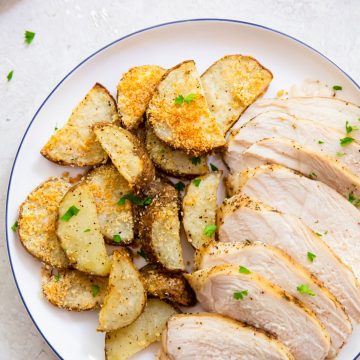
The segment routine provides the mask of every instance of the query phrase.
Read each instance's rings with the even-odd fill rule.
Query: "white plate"
[[[212,62],[226,54],[238,53],[252,55],[273,72],[274,78],[266,96],[274,96],[279,89],[285,89],[308,78],[321,80],[329,84],[339,84],[343,86],[343,95],[348,99],[360,104],[358,85],[334,64],[319,53],[291,37],[257,25],[226,20],[202,19],[164,24],[137,32],[116,41],[95,53],[81,63],[53,90],[34,116],[24,136],[15,160],[8,190],[6,222],[8,249],[14,275],[23,302],[35,324],[45,339],[60,358],[67,360],[99,360],[104,358],[104,335],[96,332],[97,316],[96,312],[72,313],[55,308],[42,298],[39,277],[40,264],[26,252],[13,232],[9,228],[15,222],[19,205],[31,190],[49,176],[60,174],[68,169],[53,164],[42,157],[38,152],[53,132],[55,126],[61,126],[67,119],[73,108],[95,82],[100,82],[114,94],[120,75],[130,67],[143,64],[157,64],[169,68],[186,59],[194,59],[200,72],[205,70]],[[360,327],[357,327],[348,343],[341,352],[339,359],[348,360],[353,358],[360,352]],[[134,357],[134,359],[154,359],[153,347]],[[72,173],[80,172],[74,169]]]

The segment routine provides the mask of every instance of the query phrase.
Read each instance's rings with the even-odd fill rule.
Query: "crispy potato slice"
[[[156,264],[149,264],[139,270],[144,280],[145,287],[149,296],[157,297],[163,300],[167,300],[173,303],[176,303],[183,306],[193,306],[196,302],[195,294],[185,278],[182,274],[168,272],[167,270]]]
[[[106,334],[105,343],[105,354],[106,360],[126,360],[136,353],[144,349],[152,343],[160,340],[161,334],[165,328],[167,321],[170,317],[178,312],[173,306],[158,299],[149,299],[143,312],[137,320],[128,326]]]
[[[216,218],[217,192],[221,177],[221,172],[213,172],[204,176],[196,178],[187,186],[182,206],[183,206],[183,224],[188,241],[192,244],[194,248],[198,249],[205,244],[209,243],[214,237],[216,229]]]
[[[108,278],[89,275],[79,271],[67,269],[54,274],[50,269],[43,267],[41,272],[42,290],[44,295],[50,303],[58,307],[73,311],[82,311],[95,309],[99,307],[103,302],[108,282]]]
[[[123,196],[131,191],[127,181],[123,178],[112,164],[107,164],[94,169],[89,172],[86,177],[86,182],[95,199],[100,227],[102,233],[107,243],[114,245],[129,244],[134,240],[134,224],[132,212],[132,204],[128,201],[122,206],[117,205],[118,200]],[[113,235],[120,235],[120,238],[116,236]]]
[[[155,169],[146,151],[138,138],[126,130],[111,124],[99,124],[94,126],[94,131],[103,148],[107,152],[113,163],[119,172],[128,182],[132,189],[140,189],[149,184],[155,178]]]
[[[201,77],[201,79],[206,99],[211,112],[215,118],[220,129],[225,134],[237,120],[244,110],[266,91],[273,77],[271,72],[260,64],[257,60],[249,56],[235,55],[229,55],[220,59],[210,66]]]
[[[165,74],[153,96],[150,101],[147,111],[147,118],[157,137],[175,149],[180,149],[189,154],[198,156],[225,145],[225,139],[216,122],[216,120],[209,110],[207,104],[200,81],[200,77],[197,72],[194,61],[184,61],[171,69]]]
[[[65,126],[55,132],[47,143],[41,150],[41,154],[46,158],[51,161],[61,165],[91,166],[107,162],[107,155],[100,145],[92,131],[92,127],[95,123],[102,122],[114,123],[119,121],[116,104],[113,98],[106,88],[97,83],[86,95],[73,111]]]
[[[156,167],[168,174],[183,177],[193,176],[206,174],[208,171],[207,160],[207,156],[197,157],[193,157],[181,150],[175,150],[157,138],[153,130],[149,127],[146,131],[146,147],[150,157],[154,163]]]
[[[58,208],[62,199],[71,186],[69,182],[64,179],[53,177],[44,182],[30,193],[24,203],[20,206],[18,223],[19,229],[19,237],[26,250],[32,255],[41,261],[52,266],[59,268],[68,268],[68,260],[61,246],[56,234],[56,228],[58,213]]]
[[[98,221],[95,201],[89,187],[86,183],[80,183],[69,190],[62,200],[59,207],[59,216],[57,228],[57,234],[65,251],[70,263],[78,270],[95,275],[105,276],[109,274],[111,264],[106,251],[104,240],[100,231],[100,226]]]
[[[138,227],[140,240],[145,251],[150,260],[159,263],[169,270],[185,270],[180,239],[179,203],[177,190],[173,186],[158,179],[151,183],[146,191],[146,195],[153,199],[151,204],[145,208],[140,210],[138,214],[139,219],[139,223]]]
[[[142,123],[144,114],[157,85],[166,71],[166,70],[159,66],[155,65],[144,65],[131,68],[123,75],[118,84],[117,89],[117,99],[119,115],[123,126],[129,130],[134,130]]]
[[[140,274],[138,270],[134,265],[127,251],[123,249],[114,251],[113,256],[108,289],[106,293],[103,305],[99,315],[99,322],[98,331],[111,331],[128,326],[138,318],[142,312],[146,303],[146,291]]]

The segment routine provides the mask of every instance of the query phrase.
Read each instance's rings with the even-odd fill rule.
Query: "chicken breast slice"
[[[259,241],[277,247],[285,252],[320,280],[336,297],[344,307],[349,316],[357,322],[360,322],[360,287],[358,281],[350,268],[343,263],[325,243],[322,238],[308,228],[302,221],[295,217],[275,210],[259,202],[238,195],[230,199],[234,204],[233,211],[220,210],[224,213],[219,215],[218,222],[219,231],[218,235],[221,242],[236,242]],[[310,262],[308,253],[314,254],[315,258]]]
[[[263,166],[252,170],[247,170],[241,173],[230,175],[227,181],[228,190],[233,194],[241,192],[245,195],[258,200],[284,213],[291,214],[299,218],[325,241],[330,248],[348,265],[352,268],[359,279],[360,273],[360,212],[349,202],[328,186],[318,181],[311,180],[281,166]]]
[[[323,127],[336,129],[346,134],[345,127],[347,120],[350,126],[359,126],[360,110],[360,106],[354,104],[340,99],[323,97],[292,97],[294,98],[280,99],[266,98],[258,100],[243,113],[237,125],[238,128],[254,117],[261,113],[269,111],[278,110],[297,117],[307,119],[318,123]],[[352,131],[351,136],[358,141],[360,141],[360,131]]]
[[[186,276],[197,295],[199,301],[206,311],[216,312],[247,323],[271,333],[288,348],[297,360],[318,360],[327,358],[330,347],[330,339],[328,334],[313,312],[302,303],[277,286],[271,283],[256,273],[244,274],[239,272],[239,267],[234,265],[220,265],[209,269],[201,270]]]
[[[236,171],[241,167],[242,155],[250,146],[263,139],[274,137],[278,137],[290,139],[312,151],[332,157],[340,164],[347,166],[355,175],[360,176],[360,143],[354,142],[346,146],[341,146],[340,141],[345,135],[341,132],[328,127],[323,126],[313,121],[294,117],[280,111],[269,111],[271,112],[262,113],[253,118],[239,129],[234,130],[229,137],[227,149],[224,159],[227,164],[232,171]]]
[[[274,360],[287,360],[294,359],[290,352],[283,344],[264,333],[252,327],[226,317],[217,314],[205,313],[197,314],[181,314],[172,316],[168,321],[166,329],[163,333],[161,347],[160,360],[208,360],[212,359],[221,360],[257,360],[261,359]]]
[[[308,271],[284,252],[278,248],[262,243],[217,243],[213,242],[197,251],[196,259],[199,269],[211,268],[217,265],[228,264],[232,264],[242,266],[242,272],[255,271],[283,289],[291,295],[299,299],[313,311],[325,327],[331,338],[331,345],[328,357],[335,357],[350,335],[352,331],[352,326],[349,318],[340,304],[332,293],[316,278]],[[314,292],[315,296],[300,293],[297,289],[301,284],[305,284]]]

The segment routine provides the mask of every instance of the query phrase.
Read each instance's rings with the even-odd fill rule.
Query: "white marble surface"
[[[232,18],[257,23],[277,29],[300,39],[322,52],[336,63],[359,83],[360,79],[359,61],[360,57],[359,22],[360,0],[256,0],[118,0],[0,0],[0,161],[1,165],[0,188],[0,225],[1,231],[0,254],[0,358],[16,360],[28,359],[35,360],[55,359],[54,355],[38,333],[25,310],[15,287],[6,253],[4,226],[6,191],[11,166],[22,135],[34,113],[46,96],[61,79],[82,59],[100,47],[130,32],[155,24],[180,19],[204,17]],[[23,34],[26,29],[36,32],[36,37],[30,46],[24,45]],[[7,82],[6,75],[12,68],[15,72],[11,82]]]

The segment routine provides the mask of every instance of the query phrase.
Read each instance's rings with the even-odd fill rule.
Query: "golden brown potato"
[[[102,308],[99,315],[99,323],[98,330],[107,332],[119,329],[127,326],[131,324],[139,317],[143,310],[146,303],[146,291],[140,274],[138,270],[134,265],[127,251],[123,249],[113,251],[112,264],[109,279],[109,283]]]
[[[157,297],[163,300],[167,300],[173,303],[176,303],[183,306],[193,306],[196,302],[196,298],[193,291],[182,274],[170,272],[156,264],[148,264],[140,270],[142,276],[144,281],[145,287],[149,296]]]
[[[56,234],[56,228],[59,206],[62,199],[71,186],[69,182],[64,179],[53,177],[43,183],[31,192],[25,201],[20,207],[18,223],[19,229],[19,237],[26,250],[32,255],[41,261],[52,266],[59,268],[68,268],[68,260],[61,246]]]
[[[106,251],[104,240],[100,231],[100,225],[97,216],[95,200],[87,184],[85,183],[80,183],[69,190],[62,200],[59,207],[59,215],[57,229],[57,234],[61,242],[62,247],[66,253],[70,263],[77,269],[94,275],[105,276],[109,274],[111,264]]]
[[[119,123],[119,118],[115,101],[106,88],[97,83],[86,95],[73,111],[65,126],[55,132],[47,143],[41,150],[41,154],[49,160],[61,165],[91,166],[101,164],[106,162],[108,158],[106,153],[103,149],[93,133],[92,126],[98,122]]]
[[[58,271],[55,273],[51,270],[43,267],[41,274],[42,286],[43,293],[49,302],[58,307],[73,311],[82,311],[95,309],[99,307],[103,302],[108,282],[108,278],[90,275],[76,270],[69,269]]]

